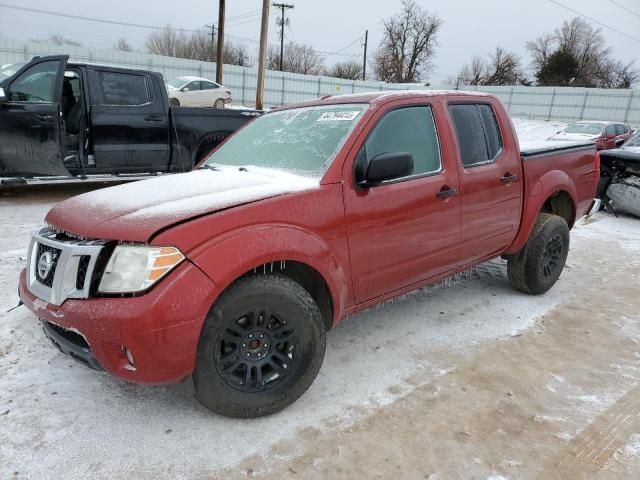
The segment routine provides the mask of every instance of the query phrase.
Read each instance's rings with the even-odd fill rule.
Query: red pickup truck
[[[316,377],[324,357],[326,332],[348,315],[500,256],[508,260],[508,278],[516,290],[539,295],[551,288],[562,272],[569,247],[569,229],[590,209],[599,177],[599,159],[593,145],[545,145],[521,151],[511,122],[501,103],[491,95],[436,91],[364,94],[330,97],[278,109],[250,122],[214,151],[192,172],[94,191],[61,202],[46,215],[47,226],[32,235],[27,267],[20,275],[19,296],[41,321],[47,335],[59,349],[92,367],[132,382],[151,384],[177,382],[192,376],[197,399],[213,411],[236,417],[253,417],[276,412],[299,398]]]

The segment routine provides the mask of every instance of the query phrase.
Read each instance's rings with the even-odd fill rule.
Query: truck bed
[[[521,156],[524,158],[539,155],[551,154],[566,151],[573,150],[577,148],[591,148],[595,146],[594,142],[570,142],[548,141],[533,141],[531,142],[520,142],[520,146]]]

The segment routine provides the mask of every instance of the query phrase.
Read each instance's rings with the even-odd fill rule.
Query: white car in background
[[[231,102],[231,91],[225,87],[210,80],[203,78],[191,76],[181,76],[167,83],[167,89],[170,100],[172,106],[203,107],[207,107],[224,108],[225,104]]]

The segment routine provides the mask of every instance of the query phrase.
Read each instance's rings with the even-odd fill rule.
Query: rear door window
[[[386,153],[395,153],[406,152],[412,154],[414,163],[414,169],[412,175],[418,175],[435,172],[441,169],[440,153],[434,119],[431,108],[426,106],[416,106],[396,109],[386,113],[376,125],[364,144],[367,162],[379,155]]]
[[[218,88],[213,82],[202,81],[201,84],[201,89],[204,90],[209,90],[213,89]]]
[[[453,104],[448,107],[454,124],[463,166],[466,168],[488,163],[494,161],[502,149],[502,139],[495,115],[491,106],[487,104]]]
[[[138,106],[150,103],[152,99],[146,76],[121,72],[102,71],[98,70],[95,77],[97,80],[92,87],[92,101],[94,105],[117,106]]]

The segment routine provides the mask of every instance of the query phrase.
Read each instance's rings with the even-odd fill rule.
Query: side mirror
[[[363,179],[358,182],[358,186],[362,188],[368,188],[376,185],[382,182],[399,178],[410,175],[413,171],[414,163],[412,154],[405,152],[395,152],[393,153],[384,153],[376,156],[371,159]]]
[[[181,92],[187,92],[191,90],[187,87],[183,87],[181,90]]]

